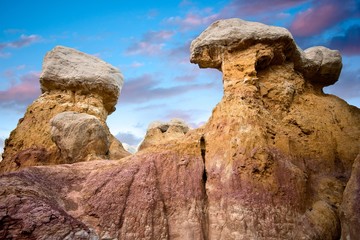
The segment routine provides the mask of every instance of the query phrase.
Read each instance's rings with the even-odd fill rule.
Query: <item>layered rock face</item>
[[[10,135],[9,139],[6,140],[3,156],[3,160],[0,164],[0,172],[4,172],[16,170],[27,166],[65,163],[69,163],[67,157],[63,157],[61,151],[52,140],[51,131],[50,120],[59,114],[68,111],[72,111],[92,115],[98,119],[105,131],[110,145],[109,150],[104,157],[107,158],[118,159],[128,155],[120,143],[110,132],[106,124],[106,117],[113,112],[123,84],[123,79],[121,73],[116,69],[110,65],[95,57],[85,54],[74,49],[58,46],[46,54],[43,64],[43,68],[40,80],[42,95],[29,106],[23,118],[19,120],[18,126]],[[74,158],[70,162],[81,161],[81,158]]]
[[[223,72],[224,95],[208,122],[201,128],[182,133],[179,137],[145,147],[135,155],[116,161],[94,161],[69,165],[33,167],[1,176],[0,236],[4,238],[45,238],[49,237],[75,239],[335,239],[342,237],[353,240],[360,235],[358,207],[359,192],[360,110],[348,104],[335,96],[324,94],[322,88],[337,81],[341,68],[341,57],[337,51],[319,47],[303,51],[297,47],[290,33],[285,29],[234,19],[216,21],[196,39],[191,44],[191,62],[198,63],[200,67],[215,67]],[[158,132],[148,136],[148,140],[161,138],[171,128],[163,129],[163,124],[156,124],[147,132]]]

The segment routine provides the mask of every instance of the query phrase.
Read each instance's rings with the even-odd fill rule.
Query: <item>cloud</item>
[[[41,37],[38,35],[29,35],[29,36],[22,34],[19,39],[9,42],[0,42],[0,58],[6,58],[11,56],[11,53],[6,52],[2,51],[7,48],[21,48],[29,45],[33,43],[37,42],[41,40]]]
[[[301,4],[310,1],[308,0],[294,0],[290,1],[286,0],[268,0],[265,5],[263,0],[256,0],[248,1],[238,0],[234,0],[224,7],[220,13],[221,18],[238,17],[245,17],[252,16],[264,13],[268,13],[274,11],[280,11],[289,8],[297,6]]]
[[[167,31],[163,30],[165,31],[150,31],[144,34],[141,39],[140,41],[136,41],[126,49],[125,53],[128,55],[136,55],[140,54],[147,55],[156,55],[160,54],[165,44],[164,42],[172,38],[172,36],[176,33],[172,31]]]
[[[193,72],[195,73],[187,74],[175,77],[174,80],[181,82],[183,82],[187,83],[196,81],[197,77],[199,76],[198,72]]]
[[[126,132],[120,132],[114,136],[123,143],[126,143],[130,145],[135,146],[139,144],[142,139],[143,138],[138,137],[130,132],[128,131]]]
[[[153,76],[149,74],[145,74],[137,78],[131,79],[125,83],[123,89],[121,93],[119,102],[132,104],[137,103],[142,103],[151,101],[155,99],[166,98],[175,96],[183,94],[187,92],[202,89],[209,89],[213,87],[214,83],[196,84],[192,84],[180,85],[169,87],[163,87],[159,86],[159,82],[155,80]]]
[[[4,49],[5,48],[21,48],[29,45],[33,43],[37,42],[41,40],[41,37],[38,35],[30,35],[28,36],[23,34],[19,37],[21,38],[11,42],[4,42],[0,43],[0,50]]]
[[[40,95],[40,91],[39,80],[40,72],[29,72],[19,78],[20,81],[16,83],[12,83],[12,85],[7,89],[0,92],[0,106],[7,107],[11,107],[15,106],[19,107],[25,107]]]
[[[208,25],[218,19],[219,19],[219,15],[217,14],[209,14],[208,11],[201,10],[196,12],[190,12],[184,17],[175,16],[177,17],[171,17],[165,20],[165,22],[171,25],[177,25],[180,29],[180,31],[189,31]]]
[[[290,27],[290,30],[294,36],[306,37],[319,34],[323,32],[329,28],[334,26],[338,23],[354,14],[354,0],[335,1],[337,0],[322,0],[320,1],[314,1],[313,5],[305,11],[299,13],[295,18]]]
[[[333,37],[330,41],[330,48],[340,50],[342,54],[347,55],[359,55],[360,53],[360,25],[354,25],[347,29],[343,36],[337,36]]]

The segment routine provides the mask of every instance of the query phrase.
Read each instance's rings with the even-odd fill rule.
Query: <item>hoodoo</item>
[[[338,51],[322,47],[311,48],[304,51],[299,48],[287,29],[236,19],[216,21],[191,43],[191,61],[203,68],[216,68],[223,73],[224,96],[214,109],[212,115],[206,124],[199,128],[190,130],[182,123],[151,125],[142,150],[119,161],[102,160],[50,166],[31,167],[0,176],[0,236],[5,238],[112,239],[315,239],[355,239],[359,236],[360,214],[358,210],[360,163],[360,110],[335,96],[323,93],[323,87],[336,83],[342,67],[341,57]],[[42,111],[46,111],[47,123],[53,117],[53,125],[66,132],[71,126],[56,124],[64,116],[54,116],[60,112],[81,110],[86,104],[87,113],[95,116],[103,122],[104,116],[112,110],[101,102],[105,99],[85,86],[87,95],[72,93],[73,89],[46,92],[29,107],[23,122],[27,121],[25,126],[20,124],[10,138],[19,139],[16,134],[26,126],[28,131],[36,131],[36,122],[46,122],[42,120],[33,121]],[[50,129],[45,140],[42,135],[36,143],[50,142]],[[98,123],[94,121],[91,125],[101,135],[102,130]],[[88,99],[78,106],[74,99]],[[7,143],[8,149],[16,142],[10,139]],[[56,146],[52,141],[44,150]],[[71,156],[84,158],[73,151]],[[79,145],[87,152],[87,145]],[[20,148],[12,148],[13,155]],[[57,96],[61,104],[54,103]],[[63,149],[72,149],[65,144]],[[95,148],[102,150],[102,145]]]
[[[3,160],[0,164],[0,172],[6,172],[20,169],[24,167],[36,165],[47,165],[78,162],[84,160],[83,158],[71,159],[62,157],[61,149],[52,141],[50,120],[57,115],[68,111],[72,111],[91,115],[99,120],[105,131],[110,145],[107,153],[103,155],[104,158],[117,159],[130,155],[123,148],[121,144],[110,132],[106,124],[107,116],[113,112],[123,84],[123,78],[120,72],[109,64],[93,56],[78,51],[74,49],[61,46],[57,46],[46,54],[43,63],[43,68],[40,78],[40,82],[42,93],[28,108],[23,118],[19,120],[18,126],[11,132],[10,137],[6,140],[3,156]],[[78,134],[73,132],[74,135]]]

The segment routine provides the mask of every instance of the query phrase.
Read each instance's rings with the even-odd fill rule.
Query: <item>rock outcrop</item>
[[[170,129],[166,124],[156,124],[148,130],[155,129],[154,139],[160,139],[160,144],[153,144],[134,155],[118,161],[94,161],[69,165],[32,167],[17,172],[4,174],[0,178],[0,236],[4,238],[42,238],[48,236],[89,239],[234,239],[339,239],[341,235],[347,237],[360,236],[357,210],[359,169],[360,139],[360,110],[335,96],[322,93],[322,87],[336,82],[341,66],[340,55],[335,51],[323,48],[303,51],[297,47],[289,32],[285,29],[234,19],[216,21],[191,44],[191,61],[203,67],[215,67],[223,72],[224,95],[221,101],[215,108],[208,122],[202,127],[161,142],[162,135]],[[29,213],[36,213],[37,218],[28,218]]]
[[[122,74],[116,69],[110,65],[95,57],[85,54],[74,49],[58,46],[46,54],[43,64],[43,68],[40,80],[42,95],[29,106],[23,118],[19,120],[17,128],[11,132],[10,136],[5,142],[5,146],[3,156],[3,160],[0,164],[0,172],[6,172],[16,170],[28,166],[67,163],[67,158],[61,157],[61,151],[52,140],[51,131],[50,120],[60,113],[71,111],[89,114],[99,119],[106,133],[110,146],[105,158],[118,159],[130,155],[123,148],[121,144],[110,132],[106,124],[106,118],[114,110],[123,82]],[[81,157],[70,161],[80,161]]]
[[[340,214],[342,232],[341,230],[341,239],[354,240],[359,238],[360,228],[360,168],[360,153],[354,162],[352,170],[351,176],[346,186],[345,190],[343,194],[343,201],[341,207],[341,216]]]
[[[144,139],[141,143],[138,149],[139,151],[149,147],[158,145],[166,143],[172,140],[183,138],[185,134],[189,131],[189,127],[183,120],[179,119],[173,119],[169,121],[171,122],[163,122],[157,121],[150,124],[147,131]]]

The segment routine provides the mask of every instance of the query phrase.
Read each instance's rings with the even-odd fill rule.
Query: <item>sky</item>
[[[189,48],[191,41],[216,20],[234,17],[288,28],[302,49],[319,45],[339,50],[343,58],[343,68],[339,81],[334,85],[323,89],[327,93],[334,94],[346,100],[349,104],[360,107],[360,0],[205,0],[176,0],[131,1],[111,0],[64,0],[60,1],[24,0],[10,1],[0,0],[0,148],[28,107],[40,94],[39,76],[44,55],[57,45],[67,46],[98,57],[118,68],[124,76],[124,85],[115,112],[109,116],[107,122],[111,132],[122,141],[136,146],[143,138],[150,123],[157,120],[168,121],[173,118],[180,118],[186,121],[191,127],[196,128],[208,120],[212,110],[222,97],[223,91],[220,71],[213,69],[199,69],[198,66],[189,62]]]

